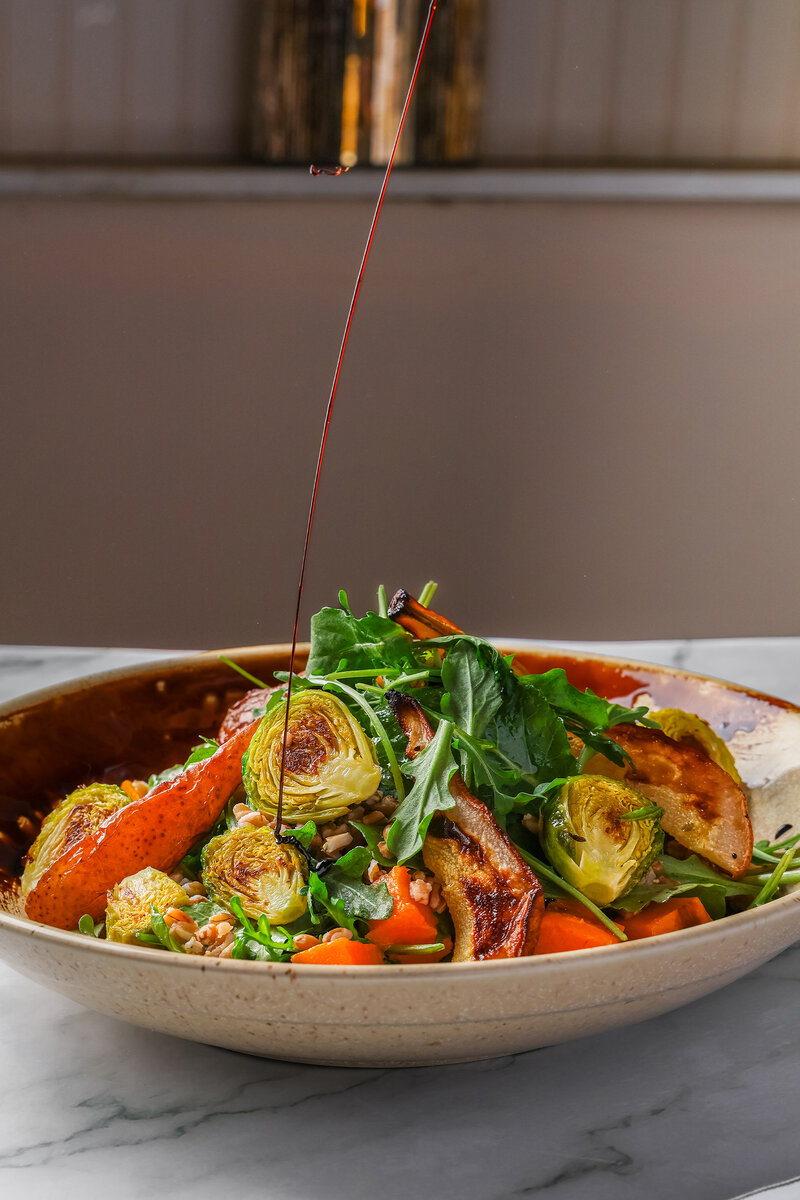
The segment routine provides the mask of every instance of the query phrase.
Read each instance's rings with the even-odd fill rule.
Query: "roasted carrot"
[[[213,756],[191,767],[182,774],[153,788],[143,797],[123,807],[94,832],[76,842],[49,867],[26,898],[26,912],[30,919],[65,929],[75,929],[83,913],[100,920],[106,907],[106,892],[124,878],[148,866],[167,872],[172,871],[191,846],[212,826],[240,781],[242,757],[259,722],[253,722],[226,741]]]
[[[385,882],[394,901],[393,913],[386,919],[369,921],[370,930],[367,938],[377,946],[386,947],[397,944],[417,945],[437,942],[437,919],[430,906],[414,900],[410,894],[411,876],[407,867],[397,866],[385,877]]]
[[[639,913],[621,916],[618,921],[630,940],[637,940],[683,929],[710,922],[711,918],[699,898],[679,896],[662,902],[653,902],[644,907]]]
[[[129,796],[132,801],[136,801],[142,798],[140,792],[135,787],[131,780],[125,780],[120,785],[121,789]]]
[[[291,958],[292,964],[329,965],[380,965],[383,961],[383,955],[378,946],[341,937],[327,943],[321,942],[305,950],[293,954]]]
[[[542,919],[538,940],[534,951],[534,955],[557,953],[600,946],[620,944],[617,938],[598,921],[589,914],[586,919],[569,911],[559,911],[551,906],[546,909]]]

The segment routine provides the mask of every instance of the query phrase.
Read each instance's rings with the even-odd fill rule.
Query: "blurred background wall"
[[[797,633],[800,322],[800,210],[797,199],[769,199],[769,178],[791,183],[800,149],[800,4],[794,0],[491,0],[477,195],[465,170],[438,178],[436,193],[412,170],[386,205],[345,367],[318,510],[306,594],[307,613],[348,587],[354,605],[368,604],[378,583],[415,589],[431,576],[441,581],[440,606],[458,622],[486,633],[601,638]],[[323,181],[254,164],[243,175],[256,4],[226,0],[0,0],[0,363],[2,367],[0,642],[192,647],[286,639],[321,416],[372,205],[352,179]],[[691,167],[748,170],[726,203],[691,187],[692,201],[659,199],[659,182]],[[649,203],[632,202],[623,183],[632,167],[653,169]],[[591,185],[601,171],[624,178],[598,201]],[[558,166],[557,200],[525,182],[551,179]],[[759,180],[759,202],[747,203],[747,178]],[[196,165],[163,181],[163,170],[190,161]]]

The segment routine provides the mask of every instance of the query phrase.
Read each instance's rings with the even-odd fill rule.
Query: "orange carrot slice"
[[[396,865],[384,880],[394,900],[393,912],[388,918],[370,921],[369,941],[381,947],[399,944],[415,945],[437,942],[437,919],[430,906],[414,900],[410,894],[411,877],[408,868]]]
[[[316,945],[291,955],[292,964],[329,965],[353,966],[360,965],[380,965],[383,961],[383,955],[378,946],[342,937],[328,943],[321,942]]]
[[[710,922],[711,918],[698,898],[680,896],[661,902],[654,902],[644,907],[639,913],[624,915],[618,921],[630,940],[637,940],[683,929]]]
[[[617,937],[591,916],[587,919],[568,912],[547,908],[543,916],[538,940],[533,955],[557,953],[600,946],[620,944]]]

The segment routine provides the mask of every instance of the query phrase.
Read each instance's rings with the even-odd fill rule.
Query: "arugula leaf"
[[[263,961],[272,962],[276,961],[276,956],[270,947],[250,936],[246,930],[243,928],[238,930],[234,936],[234,942],[230,957],[236,959],[241,959],[253,961]]]
[[[152,932],[164,948],[174,952],[185,953],[185,948],[177,940],[173,938],[163,916],[155,907],[151,905],[151,923],[150,927]]]
[[[379,845],[383,839],[383,823],[368,825],[360,822],[350,821],[351,827],[356,829],[364,837],[372,858],[382,866],[389,868],[395,866],[395,860],[386,857],[379,851]]]
[[[595,731],[603,731],[621,723],[639,722],[658,729],[657,723],[647,718],[647,706],[632,708],[622,706],[598,696],[589,689],[581,691],[569,683],[564,668],[554,668],[546,673],[522,677],[524,682],[532,684],[552,707]]]
[[[729,896],[756,896],[761,882],[734,879],[724,876],[695,854],[682,861],[662,854],[660,862],[664,878],[656,883],[640,883],[624,896],[615,901],[613,907],[622,911],[637,912],[651,902],[661,902],[681,894],[697,895],[712,916],[724,916],[726,907],[725,902]]]
[[[405,862],[420,850],[430,821],[437,811],[452,808],[455,802],[449,791],[449,781],[458,769],[452,753],[453,723],[444,719],[440,724],[434,738],[404,770],[415,777],[413,786],[398,808],[386,840],[387,847],[400,863]]]
[[[379,669],[416,667],[417,661],[412,637],[395,622],[370,611],[360,620],[342,609],[323,608],[311,618],[311,645],[307,668],[307,674],[324,675],[335,672],[341,664],[348,668]]]
[[[339,924],[355,932],[354,920],[384,919],[392,914],[393,900],[385,884],[373,885],[363,883],[362,877],[373,856],[367,847],[354,847],[339,859],[322,875],[313,872],[309,879],[309,894],[323,906]]]
[[[450,645],[447,649],[442,663],[441,674],[445,695],[442,707],[445,716],[472,737],[481,739],[490,721],[498,714],[503,702],[503,690],[502,683],[487,651],[488,645],[461,640]],[[500,658],[495,650],[494,657]]]
[[[180,775],[190,766],[211,757],[219,747],[219,743],[213,739],[202,737],[200,743],[192,749],[185,763],[172,766],[157,774],[151,775],[148,780],[148,788],[151,789],[158,784],[168,781]]]
[[[538,689],[527,686],[520,680],[516,680],[519,690],[520,719],[524,733],[526,750],[534,772],[539,777],[551,778],[567,776],[575,772],[575,761],[570,750],[569,742],[565,728],[556,711]]]
[[[307,849],[317,832],[317,828],[314,822],[310,820],[300,827],[292,830],[292,836],[296,838],[305,849]]]
[[[202,737],[199,745],[194,747],[184,765],[184,770],[195,763],[203,761],[213,756],[219,748],[219,743],[215,740],[210,738]]]
[[[282,926],[277,926],[273,929],[266,915],[260,915],[255,926],[244,911],[241,901],[237,896],[232,896],[229,904],[230,910],[243,927],[235,932],[231,957],[243,959],[252,959],[277,962],[287,961],[294,951],[294,939]]]
[[[607,732],[618,724],[635,722],[658,729],[657,724],[646,716],[648,709],[644,706],[628,708],[599,697],[588,688],[582,692],[569,683],[564,668],[554,668],[546,673],[521,677],[520,682],[526,688],[539,693],[561,719],[567,731],[579,737],[585,744],[619,765],[625,765],[628,756]]]
[[[520,679],[514,674],[509,660],[487,641],[467,635],[448,635],[424,643],[445,648],[445,656],[442,665],[442,682],[447,692],[442,707],[444,714],[471,737],[484,740],[489,759],[481,763],[462,761],[462,772],[469,787],[473,769],[477,780],[497,787],[486,775],[517,771],[516,789],[511,787],[512,778],[506,774],[500,781],[500,798],[544,778],[561,777],[575,773],[575,760],[571,753],[564,723],[546,698],[527,682],[540,677],[531,676]],[[504,765],[487,771],[493,748]],[[474,757],[475,748],[467,745],[467,758]]]
[[[212,900],[198,901],[186,907],[186,913],[200,926],[207,924],[211,917],[220,913],[230,913],[230,909],[220,905]]]

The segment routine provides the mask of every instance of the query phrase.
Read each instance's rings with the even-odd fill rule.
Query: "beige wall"
[[[566,638],[798,633],[798,462],[800,458],[800,208],[762,206],[404,203],[387,205],[343,377],[310,562],[306,608],[333,600],[342,585],[363,606],[378,582],[415,588],[432,575],[442,583],[441,605],[456,620],[480,630]],[[0,205],[0,356],[3,403],[0,478],[4,517],[0,641],[194,646],[285,639],[289,634],[294,582],[322,410],[368,216],[368,204],[7,201]]]

